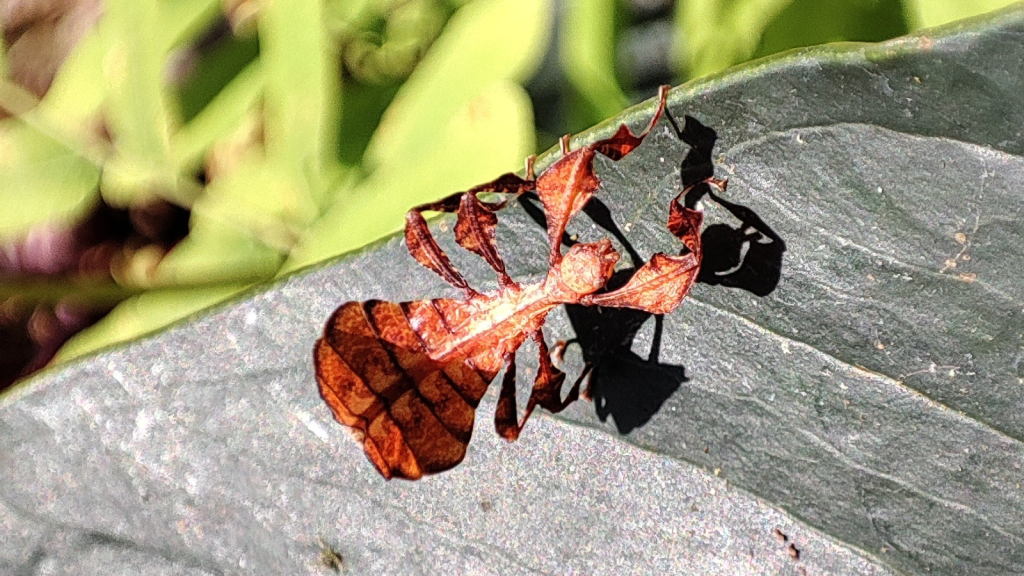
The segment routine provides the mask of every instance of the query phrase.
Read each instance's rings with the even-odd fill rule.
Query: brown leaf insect
[[[542,330],[547,314],[556,306],[570,304],[635,308],[659,315],[678,307],[697,277],[701,261],[700,232],[702,213],[679,204],[685,190],[670,203],[668,228],[687,248],[678,256],[656,253],[618,290],[601,292],[620,257],[608,239],[574,245],[563,255],[560,241],[570,219],[580,212],[601,185],[592,166],[597,153],[617,162],[639,146],[666,110],[667,86],[660,88],[658,106],[648,126],[637,136],[624,124],[610,137],[570,151],[568,135],[560,140],[562,156],[536,177],[532,157],[527,160],[526,178],[508,172],[493,181],[411,209],[406,216],[405,240],[412,257],[464,293],[461,299],[440,298],[397,303],[385,301],[345,302],[331,315],[313,352],[319,391],[339,422],[349,427],[361,441],[367,457],[385,478],[415,479],[452,468],[463,460],[473,427],[476,408],[496,374],[505,369],[495,416],[496,432],[506,439],[515,441],[536,406],[557,413],[576,400],[590,367],[586,367],[562,399],[566,375],[553,364]],[[538,283],[523,285],[510,278],[495,243],[496,215],[513,197],[536,191],[546,212],[549,249],[547,276]],[[434,239],[422,214],[427,211],[456,213],[455,236],[458,245],[482,257],[498,275],[497,290],[477,292],[454,267]],[[539,347],[539,368],[522,420],[516,416],[516,352],[528,337]],[[506,199],[493,202],[479,198],[483,194]],[[722,188],[725,182],[708,179],[709,184]],[[553,351],[557,357],[565,346],[560,342]],[[672,116],[668,116],[677,134],[681,132]]]

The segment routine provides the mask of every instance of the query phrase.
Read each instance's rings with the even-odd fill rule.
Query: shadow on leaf
[[[644,358],[632,350],[638,332],[652,314],[634,309],[567,305],[567,313],[577,337],[571,342],[580,345],[584,361],[593,368],[587,393],[593,400],[598,417],[603,421],[612,415],[619,433],[626,434],[646,424],[660,409],[664,402],[688,380],[685,366],[662,363],[659,359],[663,329],[663,316],[654,315],[655,322],[649,354]],[[720,222],[710,225],[702,231],[703,261],[697,282],[741,289],[763,298],[774,290],[780,280],[785,243],[752,209],[726,200],[715,193],[704,181],[714,175],[712,152],[717,140],[715,131],[687,115],[679,137],[691,147],[680,166],[682,190],[692,186],[684,200],[687,207],[695,207],[705,196],[726,210],[740,223],[736,226]],[[584,208],[585,214],[620,243],[636,267],[642,266],[644,261],[616,224],[608,207],[595,196]],[[520,203],[529,216],[542,227],[546,229],[546,219],[535,194],[520,196]],[[632,276],[636,268],[617,271],[604,289],[610,291],[619,288]],[[577,243],[564,233],[561,242],[567,247]]]

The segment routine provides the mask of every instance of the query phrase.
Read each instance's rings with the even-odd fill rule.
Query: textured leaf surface
[[[754,210],[786,243],[779,286],[765,297],[721,285],[698,284],[679,310],[663,319],[572,310],[552,315],[549,338],[578,337],[599,372],[594,404],[578,402],[561,419],[535,418],[515,445],[499,441],[485,422],[494,402],[486,400],[465,462],[454,470],[417,483],[383,482],[317,397],[309,351],[330,311],[343,300],[397,300],[453,293],[411,259],[396,238],[287,280],[267,291],[152,338],[43,375],[7,395],[0,405],[0,535],[0,566],[11,572],[96,573],[300,573],[317,571],[318,537],[343,555],[349,574],[535,574],[558,573],[825,574],[1015,574],[1024,571],[1024,286],[1019,280],[1024,267],[1024,135],[1024,12],[1017,11],[943,31],[877,45],[844,45],[794,53],[675,91],[670,107],[718,131],[715,161],[730,181],[727,199]],[[669,200],[678,188],[677,164],[688,150],[662,124],[638,150],[619,163],[598,162],[602,199],[614,224],[641,256],[680,249],[665,227]],[[544,230],[517,207],[499,220],[498,244],[514,277],[535,277],[544,271]],[[456,264],[473,283],[494,285],[485,263],[457,256],[448,221],[440,221]],[[585,240],[609,234],[581,217],[570,230]],[[795,562],[772,532],[777,527],[801,552]],[[625,115],[637,128],[647,119],[651,105]],[[618,119],[583,136],[589,141],[611,134]],[[656,324],[662,326],[655,359],[649,357]]]

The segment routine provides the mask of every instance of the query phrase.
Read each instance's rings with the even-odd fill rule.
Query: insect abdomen
[[[360,436],[367,456],[386,478],[394,476],[414,479],[426,474],[446,470],[461,462],[470,439],[476,407],[494,374],[481,374],[462,359],[453,360],[441,365],[429,357],[399,304],[380,301],[347,302],[336,310],[327,323],[323,337],[315,344],[314,357],[320,392],[339,422],[348,426]]]

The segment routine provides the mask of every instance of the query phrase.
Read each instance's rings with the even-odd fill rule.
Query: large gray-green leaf
[[[787,244],[779,287],[763,298],[737,288],[701,284],[679,310],[664,318],[657,360],[648,359],[655,320],[640,327],[631,348],[614,347],[621,318],[559,311],[549,319],[549,339],[572,337],[574,322],[583,341],[611,343],[601,359],[597,406],[579,401],[562,418],[536,417],[515,445],[496,440],[489,423],[493,401],[480,407],[480,427],[462,466],[416,483],[381,481],[316,395],[309,349],[331,309],[344,300],[451,294],[431,274],[413,263],[397,238],[287,280],[274,288],[148,340],[96,356],[35,379],[3,398],[0,414],[0,566],[14,573],[299,573],[315,571],[320,537],[344,556],[349,574],[661,574],[1015,574],[1024,572],[1024,286],[1024,162],[1024,10],[880,45],[845,45],[802,51],[674,91],[672,112],[692,115],[719,133],[715,161],[731,182],[727,198],[754,210]],[[618,163],[600,161],[601,197],[614,222],[641,255],[680,248],[663,226],[686,148],[663,125],[634,154]],[[518,207],[503,217],[498,239],[514,275],[537,277],[544,266],[542,230]],[[493,282],[484,265],[460,257],[457,264],[478,284]],[[606,233],[581,216],[573,231],[586,239]],[[793,561],[772,528],[787,534],[801,554]],[[625,116],[637,126],[647,118],[650,105]],[[597,139],[616,128],[612,121],[584,136]]]

